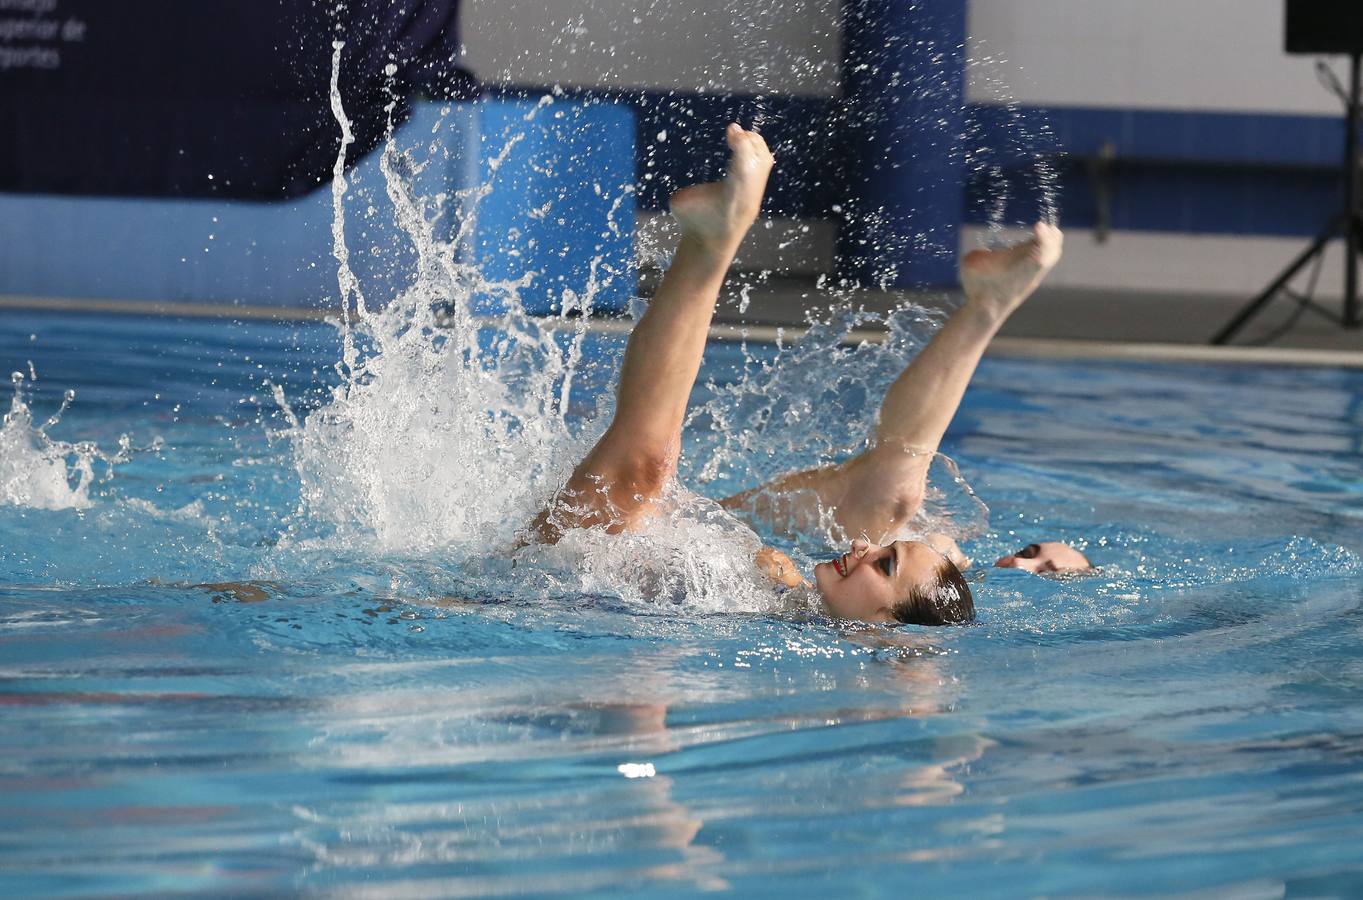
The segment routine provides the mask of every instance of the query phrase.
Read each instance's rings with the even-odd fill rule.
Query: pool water
[[[471,552],[343,534],[302,501],[297,449],[270,385],[280,386],[300,415],[325,404],[341,350],[336,330],[324,324],[245,323],[7,312],[0,319],[0,365],[25,374],[24,399],[37,427],[76,391],[61,418],[0,461],[0,768],[0,892],[6,895],[331,893],[372,896],[737,892],[748,894],[1105,895],[1351,896],[1363,886],[1363,371],[986,359],[943,448],[990,509],[987,530],[965,544],[974,559],[979,624],[965,629],[859,628],[761,610],[644,603],[607,593],[518,589],[520,575],[479,568]],[[790,461],[710,432],[711,406],[689,447],[685,476],[713,497]],[[1095,576],[1055,581],[986,567],[1000,553],[1049,537],[1079,543],[1101,568]],[[12,464],[46,440],[91,460],[91,482],[78,490]],[[712,345],[697,403],[722,397],[740,369],[778,358],[770,348]],[[621,339],[592,335],[571,417],[588,423]],[[864,420],[874,391],[852,378],[844,398]],[[470,473],[494,493],[517,472]],[[255,579],[259,593],[190,585]],[[861,350],[828,363],[849,372],[870,358]],[[799,418],[791,404],[761,416]]]

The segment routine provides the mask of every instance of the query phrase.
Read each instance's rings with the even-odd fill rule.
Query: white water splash
[[[103,454],[94,443],[84,441],[71,443],[52,438],[47,431],[56,425],[74,397],[74,391],[67,391],[59,409],[42,423],[35,426],[32,411],[23,398],[23,373],[16,372],[11,375],[14,388],[9,410],[0,424],[0,504],[51,510],[88,508],[91,504],[89,491],[96,479],[95,465],[102,462],[107,468],[122,460],[128,448],[126,436],[119,456]]]
[[[386,305],[370,308],[361,302],[343,322],[346,346],[342,378],[326,406],[307,416],[294,432],[295,463],[303,481],[303,504],[309,516],[331,523],[347,539],[372,542],[380,552],[447,550],[459,556],[509,543],[516,528],[550,489],[559,447],[573,440],[559,405],[565,398],[562,357],[553,333],[522,314],[516,291],[521,283],[490,283],[456,253],[467,219],[453,240],[442,240],[434,227],[435,214],[396,173],[405,166],[391,141],[383,151],[382,167],[398,221],[419,256],[412,283]],[[510,310],[493,329],[481,327],[470,305],[475,294],[499,296]],[[342,266],[341,291],[347,298],[355,291]],[[344,259],[344,232],[336,228],[337,259]],[[333,197],[340,223],[343,191]],[[471,208],[478,197],[464,196]]]
[[[432,200],[414,193],[411,182],[423,163],[388,140],[379,160],[394,218],[417,256],[408,284],[394,297],[364,299],[349,268],[346,242],[343,171],[349,126],[336,81],[339,43],[333,61],[332,110],[343,132],[333,193],[333,251],[338,263],[338,287],[346,308],[340,323],[344,345],[339,382],[325,405],[298,420],[277,387],[274,394],[285,410],[302,488],[302,521],[326,526],[326,540],[379,553],[441,554],[453,562],[503,551],[562,479],[562,469],[591,436],[578,433],[567,415],[586,331],[580,328],[564,341],[560,331],[569,312],[589,313],[596,293],[610,282],[595,269],[583,295],[565,299],[563,316],[538,321],[525,314],[518,295],[533,274],[509,281],[489,281],[467,258],[478,205],[493,187],[497,172],[519,139],[512,139],[491,162],[492,182]],[[452,204],[455,234],[445,234],[440,227],[446,204]],[[507,310],[494,319],[478,314],[493,305]],[[306,527],[295,540],[318,540]],[[526,117],[529,121],[553,98],[548,98]]]

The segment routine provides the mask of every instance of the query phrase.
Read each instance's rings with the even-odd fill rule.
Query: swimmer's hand
[[[971,565],[971,561],[963,552],[955,540],[947,535],[940,533],[929,533],[923,537],[923,543],[925,543],[946,557],[962,571],[966,569]]]
[[[787,555],[771,547],[764,547],[756,554],[755,562],[760,572],[774,583],[790,588],[808,586],[808,582],[801,576],[797,567]]]

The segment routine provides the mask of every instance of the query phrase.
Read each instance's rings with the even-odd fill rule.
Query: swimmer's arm
[[[210,594],[214,603],[226,602],[230,600],[240,603],[255,603],[268,600],[272,592],[281,590],[280,586],[274,582],[251,581],[243,582],[206,583],[189,585],[189,587],[204,590]]]

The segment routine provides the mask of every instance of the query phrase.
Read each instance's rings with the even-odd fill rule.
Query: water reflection
[[[923,724],[954,706],[962,691],[946,652],[915,635],[859,632],[823,636],[834,661],[812,695],[804,678],[792,678],[792,661],[807,671],[807,644],[775,647],[765,663],[718,679],[702,665],[710,648],[688,645],[538,665],[525,660],[466,661],[406,674],[446,686],[366,691],[334,698],[301,763],[344,785],[345,801],[295,804],[296,840],[314,854],[319,883],[377,877],[377,869],[399,878],[421,873],[420,889],[454,893],[539,889],[549,877],[582,890],[659,881],[708,890],[731,888],[731,875],[751,865],[753,834],[821,812],[826,814],[949,803],[966,791],[964,773],[993,743],[977,734],[934,733]],[[399,675],[402,665],[385,667],[384,683]]]

